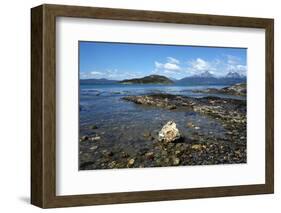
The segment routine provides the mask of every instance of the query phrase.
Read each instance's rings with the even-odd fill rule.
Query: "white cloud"
[[[164,69],[176,71],[180,70],[180,68],[177,64],[169,63],[165,63],[163,66]]]
[[[170,70],[163,70],[163,73],[170,74],[175,74],[175,72]]]
[[[218,76],[223,76],[227,74],[229,72],[237,72],[237,73],[245,75],[247,70],[247,66],[242,64],[240,58],[235,56],[229,55],[223,55],[223,57],[222,58],[218,58],[211,60],[205,60],[201,58],[199,58],[193,59],[188,61],[188,67],[184,70],[190,75],[192,75],[205,72],[205,71],[209,71],[209,72]]]
[[[80,72],[80,78],[88,78],[89,74],[90,73],[84,72]]]
[[[167,57],[167,59],[168,63],[177,64],[181,63],[180,62],[179,60],[172,57]]]
[[[97,71],[81,72],[80,74],[80,78],[83,79],[88,79],[93,78],[98,79],[105,78],[111,80],[120,80],[132,78],[137,78],[142,77],[145,75],[141,72],[133,72],[125,70],[112,69],[109,69],[105,70]]]
[[[246,71],[247,70],[247,66],[243,65],[237,65],[237,69],[241,71]]]
[[[176,59],[172,57],[167,57],[165,63],[161,63],[157,61],[154,62],[155,68],[155,72],[159,73],[164,72],[164,70],[172,72],[177,72],[181,70],[181,68],[178,64],[180,63],[179,60]]]
[[[163,67],[163,64],[156,61],[153,63],[155,64],[155,68],[160,69]]]
[[[240,58],[239,58],[235,56],[230,55],[226,55],[227,59],[227,63],[230,64],[236,64],[240,63]]]
[[[226,70],[229,72],[236,72],[242,74],[246,74],[247,68],[247,66],[239,64],[228,64]]]
[[[247,71],[247,66],[242,64],[241,63],[241,59],[238,57],[230,55],[226,55],[227,60],[226,69],[227,72],[236,72],[240,74],[244,74],[245,75]]]
[[[216,69],[214,65],[215,63],[219,63],[217,62],[219,61],[209,62],[203,59],[199,58],[196,58],[198,59],[188,61],[189,67],[188,65],[187,71],[188,73],[193,74],[197,73],[201,73],[205,71],[211,71],[209,72],[216,71]]]
[[[103,78],[104,73],[103,72],[95,71],[91,71],[89,72],[80,72],[80,78],[83,79],[95,78],[100,79],[98,78]]]
[[[103,73],[97,71],[93,71],[89,73],[91,73],[91,75],[102,75]]]

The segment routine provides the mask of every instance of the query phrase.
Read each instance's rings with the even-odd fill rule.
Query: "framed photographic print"
[[[31,9],[31,59],[32,105],[31,178],[31,203],[43,208],[170,200],[274,193],[274,46],[273,19],[130,10],[56,5],[42,5]]]

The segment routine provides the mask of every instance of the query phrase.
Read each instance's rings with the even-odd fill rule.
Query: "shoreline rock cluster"
[[[193,92],[198,93],[218,94],[222,94],[238,96],[246,96],[247,92],[247,84],[245,83],[239,83],[228,87],[220,88],[222,89],[211,88],[203,90],[193,90]]]
[[[151,140],[152,147],[150,148],[145,147],[137,151],[136,152],[122,149],[123,150],[116,149],[111,151],[92,144],[98,144],[101,142],[95,141],[85,141],[82,143],[87,143],[91,148],[87,152],[83,162],[80,162],[80,170],[97,169],[112,169],[133,168],[156,167],[200,165],[229,164],[246,163],[246,148],[245,144],[241,144],[231,141],[230,134],[228,137],[217,139],[203,135],[199,135],[197,136],[193,135],[189,138],[182,138],[182,140],[178,140],[167,143],[161,141],[156,137]],[[92,154],[96,155],[96,159],[93,159]]]

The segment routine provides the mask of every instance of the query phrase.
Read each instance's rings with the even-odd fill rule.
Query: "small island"
[[[150,75],[142,78],[124,79],[126,80],[119,81],[119,83],[124,84],[173,84],[174,82],[168,78],[164,76],[158,75]]]

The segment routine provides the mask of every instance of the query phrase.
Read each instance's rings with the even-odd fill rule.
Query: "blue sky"
[[[178,79],[185,77],[202,73],[208,71],[217,76],[222,76],[230,72],[238,72],[239,74],[246,75],[247,67],[247,49],[243,48],[224,48],[210,47],[188,46],[165,45],[137,44],[102,42],[91,42],[79,41],[79,59],[80,79],[95,78],[105,78],[115,80],[119,80],[142,77],[154,74],[163,75],[171,78]]]

